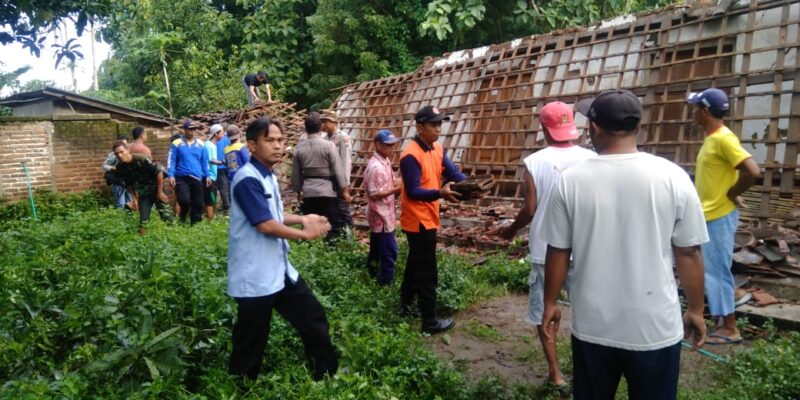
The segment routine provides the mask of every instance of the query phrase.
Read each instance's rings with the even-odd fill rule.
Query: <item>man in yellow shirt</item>
[[[729,109],[729,98],[721,89],[711,88],[699,93],[692,93],[687,97],[687,102],[694,105],[693,118],[706,135],[696,160],[695,183],[702,205],[707,225],[710,241],[702,245],[705,268],[705,288],[710,314],[714,317],[722,317],[722,323],[718,325],[717,330],[708,336],[706,344],[729,344],[741,342],[741,335],[736,325],[735,312],[736,303],[733,277],[731,271],[734,237],[739,215],[740,195],[753,185],[760,172],[760,168],[749,153],[742,148],[738,136],[725,126],[722,119]]]

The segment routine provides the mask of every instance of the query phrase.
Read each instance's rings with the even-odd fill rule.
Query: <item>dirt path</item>
[[[463,369],[472,381],[488,375],[495,375],[505,382],[511,384],[539,385],[545,382],[547,375],[547,365],[533,326],[527,324],[524,320],[527,310],[527,295],[516,294],[495,299],[472,307],[456,315],[457,326],[447,334],[431,336],[425,339],[437,355]],[[706,387],[713,378],[708,367],[717,362],[706,356],[690,351],[682,351],[680,386],[686,388]],[[569,306],[562,307],[562,323],[560,328],[558,348],[559,360],[566,377],[571,375],[571,353],[569,339]],[[744,345],[738,346],[706,346],[706,350],[723,356]]]

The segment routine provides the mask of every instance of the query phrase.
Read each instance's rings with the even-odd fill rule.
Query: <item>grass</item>
[[[470,335],[481,341],[494,343],[499,342],[503,337],[503,333],[492,327],[472,319],[466,322],[464,330]]]
[[[421,341],[419,332],[397,315],[399,283],[387,288],[377,286],[362,267],[367,249],[352,241],[330,248],[320,243],[294,244],[291,258],[327,311],[335,346],[347,371],[317,384],[310,380],[300,339],[283,319],[275,316],[265,366],[267,371],[255,382],[244,383],[232,378],[225,371],[236,304],[225,295],[227,228],[224,218],[194,226],[166,226],[155,218],[146,238],[136,234],[136,216],[101,208],[107,201],[95,193],[68,197],[50,196],[41,201],[40,224],[26,217],[25,203],[0,207],[0,330],[0,399],[81,398],[126,399],[162,398],[179,399],[256,398],[353,399],[566,399],[570,394],[548,386],[509,385],[490,375],[476,382],[466,379],[457,367],[440,361]],[[712,364],[707,388],[680,391],[679,398],[690,400],[747,399],[800,399],[800,334],[779,334],[772,329],[765,338],[754,341],[752,347],[733,354],[729,365]],[[494,296],[526,290],[528,266],[499,253],[477,267],[470,258],[441,253],[439,297],[443,313],[453,313]],[[469,334],[490,344],[503,340],[502,332],[472,320],[467,327]],[[563,372],[568,376],[572,369],[570,341],[561,339],[556,347]],[[541,351],[534,336],[525,337],[532,350],[518,356],[532,361]],[[402,238],[397,274],[402,276],[407,249]]]

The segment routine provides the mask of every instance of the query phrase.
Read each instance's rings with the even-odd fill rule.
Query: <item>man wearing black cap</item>
[[[436,255],[436,245],[437,231],[440,225],[439,212],[439,199],[443,198],[457,203],[460,195],[450,189],[450,181],[460,182],[466,178],[447,157],[442,147],[437,141],[440,135],[442,122],[451,120],[432,105],[421,108],[415,115],[416,127],[418,134],[403,151],[400,157],[400,169],[403,180],[403,188],[401,192],[401,227],[408,237],[409,251],[401,289],[401,313],[405,315],[415,314],[412,305],[414,297],[418,297],[420,311],[422,318],[422,331],[429,333],[436,333],[450,330],[455,324],[452,318],[438,319],[435,314],[438,278]]]
[[[692,335],[695,348],[704,344],[706,327],[703,318],[703,262],[700,246],[708,240],[701,204],[687,172],[667,160],[637,150],[636,136],[641,116],[641,102],[630,91],[611,90],[578,104],[578,110],[588,117],[590,137],[600,156],[579,163],[564,171],[552,194],[544,216],[542,236],[547,244],[543,324],[546,336],[553,339],[558,331],[561,312],[556,300],[565,280],[571,255],[575,261],[570,294],[574,399],[601,399],[614,398],[621,375],[626,377],[629,399],[675,399],[677,395],[681,340]],[[688,304],[687,312],[682,317],[677,288],[673,275],[674,261]]]

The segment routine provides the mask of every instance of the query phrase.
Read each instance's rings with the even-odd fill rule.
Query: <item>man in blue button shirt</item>
[[[168,181],[175,191],[177,201],[180,206],[180,222],[186,222],[187,214],[190,215],[191,223],[194,224],[201,221],[204,204],[203,188],[211,185],[208,166],[208,154],[204,148],[204,143],[200,140],[195,138],[195,131],[202,126],[188,119],[183,122],[184,137],[175,139],[170,146],[168,156]]]
[[[228,267],[228,294],[236,300],[238,307],[232,337],[233,346],[229,367],[230,373],[254,379],[258,376],[264,351],[268,340],[273,308],[299,331],[315,380],[334,374],[338,367],[338,360],[329,335],[329,325],[320,303],[288,260],[289,247],[287,239],[299,239],[312,240],[326,235],[331,228],[326,218],[313,214],[301,216],[284,214],[279,185],[273,170],[274,166],[282,161],[284,141],[281,125],[275,120],[260,118],[249,125],[246,131],[247,145],[252,156],[249,162],[238,170],[231,184],[232,194],[229,234]],[[289,225],[303,225],[301,230]]]

